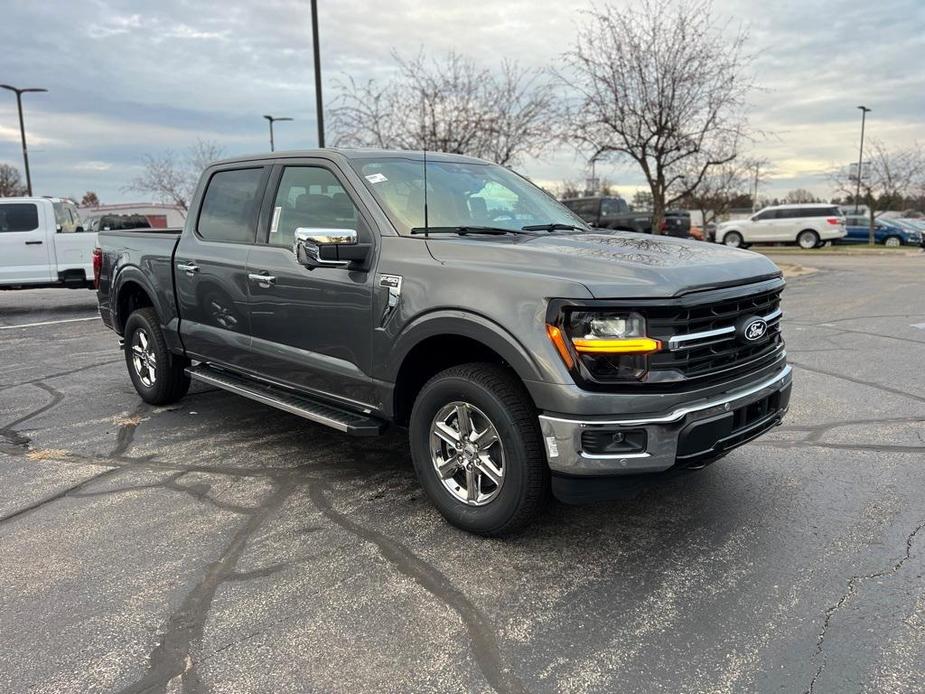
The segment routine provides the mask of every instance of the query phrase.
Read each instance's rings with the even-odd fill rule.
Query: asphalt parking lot
[[[796,376],[787,424],[699,473],[648,491],[633,500],[585,507],[552,506],[543,521],[522,536],[500,542],[469,536],[446,525],[419,491],[401,433],[378,440],[353,439],[244,399],[198,386],[177,405],[158,409],[141,403],[131,386],[114,336],[95,319],[95,295],[84,290],[0,291],[0,690],[11,692],[557,691],[562,692],[925,692],[925,256],[788,256],[787,262],[808,262],[819,271],[792,279],[785,294],[785,331]]]

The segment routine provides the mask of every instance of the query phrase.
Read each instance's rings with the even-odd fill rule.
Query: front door
[[[0,262],[0,280],[3,284],[28,283],[44,283],[52,280],[52,269],[50,265],[50,245],[46,238],[46,228],[54,223],[54,219],[45,219],[48,206],[29,202],[0,203],[0,248],[2,255]]]
[[[357,231],[360,243],[375,243],[373,227],[356,203],[354,191],[330,163],[319,160],[303,160],[296,164],[279,166],[270,182],[275,195],[267,195],[271,207],[264,239],[253,248],[248,261],[253,368],[268,378],[286,385],[362,408],[374,405],[372,383],[370,375],[372,330],[372,272],[351,270],[340,267],[318,267],[310,269],[300,264],[291,249],[296,228],[352,229]]]
[[[213,172],[204,191],[198,218],[189,218],[174,257],[175,288],[180,311],[180,336],[187,353],[195,359],[241,368],[247,362],[250,348],[250,327],[247,308],[248,286],[246,267],[249,253],[255,243],[259,210],[269,171],[268,167],[254,166],[249,168],[224,169]]]

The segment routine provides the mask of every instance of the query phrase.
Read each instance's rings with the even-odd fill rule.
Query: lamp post
[[[862,118],[858,165],[857,176],[857,182],[855,200],[855,214],[858,214],[858,204],[860,191],[862,172],[863,149],[865,124],[866,118],[866,113],[871,111],[871,109],[865,106],[861,105],[856,108],[862,110]]]
[[[27,185],[27,192],[28,196],[32,197],[32,190],[31,177],[29,165],[24,124],[22,104],[22,94],[29,92],[47,92],[47,89],[41,88],[19,88],[4,84],[0,84],[1,87],[15,93],[16,94],[21,135],[22,147]]]
[[[313,40],[314,69],[316,100],[316,115],[318,131],[318,145],[320,149],[325,147],[323,107],[320,56],[320,48],[318,26],[317,0],[311,0],[311,16]]]
[[[271,152],[275,151],[274,136],[273,123],[279,121],[291,121],[295,119],[288,117],[276,117],[269,115],[264,115],[263,117],[268,120],[270,137]]]

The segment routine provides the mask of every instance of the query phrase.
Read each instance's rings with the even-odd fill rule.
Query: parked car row
[[[744,247],[756,243],[795,243],[803,249],[812,249],[820,246],[829,241],[836,241],[846,236],[845,219],[835,205],[817,204],[783,205],[767,207],[746,219],[729,220],[718,225],[715,234],[715,242],[734,247]]]

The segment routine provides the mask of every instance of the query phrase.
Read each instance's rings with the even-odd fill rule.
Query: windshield
[[[561,224],[587,229],[585,222],[524,178],[500,166],[488,163],[427,161],[428,227],[463,227],[488,226],[501,229],[518,230],[531,225]],[[421,161],[398,157],[351,160],[351,162],[402,236],[424,225],[423,165]]]

